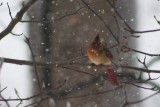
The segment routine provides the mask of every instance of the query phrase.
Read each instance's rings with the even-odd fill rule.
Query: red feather
[[[96,49],[100,48],[101,44],[99,34],[97,34],[97,35],[92,43],[91,47],[92,45],[94,49],[95,47]]]
[[[112,85],[114,85],[118,86],[119,85],[116,74],[115,73],[113,69],[109,68],[107,68],[108,73],[109,77],[109,79]]]
[[[106,56],[110,58],[111,59],[113,59],[112,53],[107,49],[104,51],[106,52]]]

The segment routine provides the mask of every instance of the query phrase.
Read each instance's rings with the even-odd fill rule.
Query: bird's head
[[[97,34],[97,35],[93,41],[91,45],[93,47],[91,48],[98,49],[99,49],[101,45],[99,34]]]

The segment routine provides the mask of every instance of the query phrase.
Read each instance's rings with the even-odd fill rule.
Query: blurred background
[[[14,101],[8,102],[11,107],[17,107],[15,106],[23,107],[27,106],[32,107],[106,107],[122,107],[126,98],[128,102],[137,101],[155,93],[155,91],[146,89],[129,84],[129,81],[138,80],[134,83],[144,87],[159,87],[158,79],[150,81],[140,84],[139,82],[148,79],[148,74],[144,73],[140,73],[132,70],[114,68],[118,75],[120,80],[125,88],[118,88],[111,85],[109,81],[104,78],[108,78],[106,75],[106,70],[104,67],[90,66],[92,65],[84,66],[82,65],[90,62],[86,56],[86,49],[98,33],[112,53],[114,58],[113,60],[116,64],[131,65],[137,67],[146,68],[137,59],[143,61],[146,56],[146,64],[149,69],[155,69],[159,70],[159,57],[150,57],[146,55],[137,53],[132,51],[126,52],[122,51],[120,47],[109,48],[118,43],[113,36],[114,34],[118,39],[121,44],[147,53],[158,54],[160,53],[159,48],[159,32],[155,32],[140,34],[134,34],[134,36],[140,36],[139,38],[133,37],[130,32],[126,31],[122,28],[126,28],[124,21],[127,22],[130,27],[138,31],[158,29],[159,25],[156,21],[160,19],[159,9],[160,2],[157,0],[152,1],[148,0],[143,1],[137,0],[114,0],[110,2],[115,6],[114,8],[105,0],[64,0],[37,0],[37,2],[27,11],[22,20],[25,21],[31,20],[28,22],[19,22],[13,30],[11,34],[8,35],[0,41],[0,57],[3,62],[3,57],[8,58],[31,61],[34,59],[38,62],[55,63],[64,63],[67,65],[47,66],[36,66],[36,70],[38,73],[39,81],[37,80],[34,67],[23,65],[19,65],[3,63],[0,73],[0,90],[7,88],[0,93],[5,99],[11,99],[18,98],[16,91],[21,98],[27,98],[40,92],[39,85],[44,93],[38,97],[23,101],[19,106],[20,101]],[[20,0],[0,0],[1,5],[0,8],[0,31],[4,30],[8,25],[11,20],[7,3],[9,4],[13,18],[26,1]],[[160,95],[156,95],[141,103],[137,103],[132,105],[127,105],[130,107],[148,107],[152,104],[152,107],[158,107],[159,103],[158,100]],[[124,20],[122,21],[116,13],[114,9],[116,9],[123,18]],[[25,41],[27,36],[30,41],[31,49]],[[159,77],[159,74],[150,74],[151,78],[155,78]],[[92,77],[81,72],[85,72],[99,76]],[[0,105],[5,107],[7,106],[5,102],[0,102]],[[71,63],[79,63],[72,66]],[[113,34],[109,30],[107,26],[110,28]],[[126,97],[124,92],[128,93]]]

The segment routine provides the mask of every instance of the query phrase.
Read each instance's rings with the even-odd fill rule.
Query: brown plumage
[[[89,47],[88,46],[87,53],[88,57],[91,61],[93,63],[96,65],[101,65],[99,64],[106,65],[110,65],[111,63],[111,61],[113,57],[111,53],[108,49],[105,49],[105,48],[102,44],[100,40],[99,34],[98,34],[93,41]],[[107,68],[107,69],[109,77],[110,80],[113,85],[118,85],[118,82],[115,74],[113,69],[108,67]]]

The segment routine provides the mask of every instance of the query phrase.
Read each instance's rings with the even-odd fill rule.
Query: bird
[[[107,71],[109,78],[110,81],[112,85],[117,86],[119,85],[119,83],[116,75],[113,69],[114,68],[112,68],[108,66],[107,65],[111,65],[112,64],[112,60],[113,58],[112,53],[108,50],[110,49],[105,48],[105,47],[100,40],[99,34],[97,34],[97,35],[87,49],[87,55],[90,61],[96,65],[106,65],[106,67],[107,67]]]

